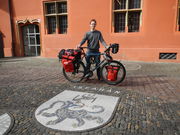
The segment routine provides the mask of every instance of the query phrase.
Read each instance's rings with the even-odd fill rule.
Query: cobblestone
[[[7,112],[11,113],[14,118],[14,125],[10,131],[9,135],[80,135],[176,135],[180,134],[180,107],[179,103],[180,91],[180,64],[131,62],[122,62],[126,65],[127,73],[126,81],[116,86],[110,86],[102,82],[98,82],[96,76],[92,77],[90,80],[79,83],[69,83],[63,76],[57,59],[35,57],[33,58],[12,58],[0,59],[0,114]],[[88,92],[107,95],[117,96],[120,98],[120,102],[112,120],[106,125],[100,128],[85,132],[73,133],[54,130],[45,127],[36,121],[34,114],[36,108],[65,89],[77,91]]]

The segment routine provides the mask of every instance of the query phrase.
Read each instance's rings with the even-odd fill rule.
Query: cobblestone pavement
[[[8,58],[0,59],[0,115],[7,113],[11,114],[14,119],[14,125],[8,134],[11,135],[180,135],[180,106],[179,102],[180,96],[180,64],[166,63],[154,63],[132,62],[123,62],[127,70],[127,76],[124,82],[115,86],[108,85],[101,81],[97,81],[96,76],[95,76],[89,80],[78,83],[70,83],[62,76],[61,67],[57,59],[34,57],[27,57],[25,58]],[[77,133],[59,131],[50,129],[43,126],[37,122],[34,116],[35,109],[40,105],[61,92],[66,89],[70,90],[95,93],[107,95],[118,96],[120,100],[117,110],[112,121],[103,127],[93,130],[85,132],[75,132]]]

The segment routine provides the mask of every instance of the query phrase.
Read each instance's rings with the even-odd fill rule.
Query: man
[[[108,48],[108,46],[104,40],[102,35],[101,32],[95,29],[96,28],[96,24],[97,24],[95,19],[92,19],[90,22],[90,31],[86,33],[84,37],[80,43],[77,47],[79,48],[80,47],[87,41],[87,47],[88,49],[86,55],[86,63],[87,61],[86,68],[86,77],[90,76],[89,75],[88,73],[90,69],[90,58],[93,57],[95,58],[96,66],[100,63],[100,56],[99,47],[100,49],[99,40],[104,46],[104,47]],[[102,79],[101,78],[100,75],[100,68],[98,68],[97,71],[98,80]]]

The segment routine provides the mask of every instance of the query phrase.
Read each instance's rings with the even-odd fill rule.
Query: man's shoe
[[[102,80],[101,77],[98,77],[98,80],[101,81]]]

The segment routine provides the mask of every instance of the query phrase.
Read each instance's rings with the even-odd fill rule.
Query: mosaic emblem
[[[118,102],[118,97],[107,96],[103,95],[88,93],[82,92],[78,92],[67,90],[66,90],[44,103],[39,107],[37,109],[35,113],[35,116],[38,121],[45,126],[54,129],[65,131],[79,131],[91,129],[101,126],[107,123],[108,121],[111,117],[114,110],[115,109]]]
[[[5,135],[12,126],[12,119],[9,114],[5,113],[6,114],[0,115],[0,135],[4,135],[3,134]]]

